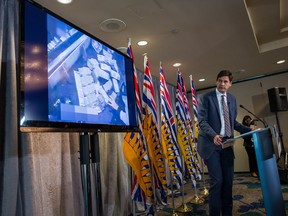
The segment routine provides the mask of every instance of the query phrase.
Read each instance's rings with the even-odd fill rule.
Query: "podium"
[[[272,216],[276,215],[278,216],[282,216],[286,215],[284,203],[282,194],[280,181],[273,144],[272,138],[272,134],[269,128],[263,128],[253,131],[249,132],[236,137],[233,139],[227,141],[227,145],[233,143],[233,140],[244,137],[245,136],[252,135],[253,139],[257,162],[261,185],[264,204],[267,216]]]
[[[265,129],[256,130],[252,134],[256,156],[260,178],[261,185],[265,208],[266,210],[266,215],[277,215],[279,216],[286,215],[284,203],[281,188],[280,180],[276,161],[276,157],[274,151],[272,139],[272,134],[269,128],[263,128]]]

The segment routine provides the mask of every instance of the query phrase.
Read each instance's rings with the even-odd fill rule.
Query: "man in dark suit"
[[[252,130],[236,121],[237,113],[237,108],[236,97],[226,92],[231,86],[233,77],[231,72],[227,70],[221,70],[217,76],[216,83],[216,89],[203,95],[200,99],[199,110],[198,108],[199,124],[200,129],[198,139],[198,154],[204,159],[207,166],[210,178],[209,199],[209,216],[222,214],[223,215],[232,215],[232,208],[233,204],[232,195],[232,191],[234,171],[234,156],[233,147],[222,148],[222,143],[225,139],[233,137],[233,131],[235,130],[241,133],[248,132]]]

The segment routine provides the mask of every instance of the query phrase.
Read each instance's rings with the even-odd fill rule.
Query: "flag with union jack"
[[[189,136],[189,141],[191,146],[193,158],[193,165],[196,171],[196,173],[195,173],[198,179],[201,179],[201,171],[199,162],[198,157],[197,147],[196,143],[195,136],[193,128],[193,124],[191,116],[190,108],[189,103],[187,96],[187,92],[185,83],[181,74],[180,72],[180,77],[182,85],[182,89],[184,101],[186,118],[187,124],[187,128]]]
[[[167,189],[167,184],[165,166],[165,159],[164,161],[162,146],[161,146],[159,134],[157,126],[157,111],[156,107],[154,89],[149,65],[147,56],[144,56],[144,72],[143,95],[142,101],[143,115],[143,132],[146,138],[147,142],[148,150],[151,161],[151,166],[153,175],[154,185],[157,201],[160,203],[167,203],[167,197],[166,193]]]
[[[175,121],[172,109],[170,97],[167,86],[164,72],[161,62],[160,65],[160,84],[161,106],[161,130],[162,140],[163,152],[166,158],[171,174],[173,178],[173,183],[179,188],[182,184],[182,172],[181,157],[181,153],[177,141],[177,137]]]
[[[191,93],[193,109],[194,125],[194,133],[196,141],[197,143],[199,131],[198,114],[198,101],[197,97],[196,90],[193,79],[192,75],[188,76],[190,77]]]
[[[138,123],[139,128],[139,132],[129,132],[125,133],[124,137],[123,148],[124,155],[126,160],[132,168],[134,175],[132,185],[132,200],[136,201],[142,204],[145,209],[146,207],[146,196],[151,204],[153,201],[153,188],[151,176],[151,172],[148,153],[147,148],[146,140],[143,133],[142,122],[142,108],[140,98],[139,86],[138,81],[136,68],[134,62],[134,58],[131,43],[131,39],[129,39],[127,53],[133,61],[134,77],[134,84],[136,99],[136,112]]]
[[[176,93],[176,107],[177,129],[178,133],[177,134],[177,139],[183,155],[188,174],[188,177],[190,177],[193,183],[194,187],[196,186],[196,179],[199,178],[201,179],[201,175],[199,163],[196,156],[195,159],[195,151],[197,156],[196,149],[193,149],[193,139],[191,131],[191,124],[192,126],[191,119],[189,113],[189,107],[186,92],[186,87],[183,80],[181,72],[178,70],[177,88]]]

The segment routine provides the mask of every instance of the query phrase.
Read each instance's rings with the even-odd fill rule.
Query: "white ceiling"
[[[167,82],[176,86],[177,78],[177,69],[172,66],[174,62],[181,62],[180,70],[185,81],[188,90],[190,89],[189,82],[189,74],[193,75],[193,79],[197,90],[214,85],[217,73],[224,68],[233,71],[234,80],[240,80],[260,75],[288,71],[288,0],[144,0],[74,0],[70,5],[63,5],[54,0],[36,0],[38,3],[105,42],[116,48],[127,47],[127,39],[131,37],[136,67],[143,72],[143,54],[147,53],[149,60],[152,75],[159,77],[159,63],[162,62]],[[105,20],[111,18],[119,19],[126,23],[126,28],[119,32],[104,32],[99,25]],[[105,30],[117,30],[117,23],[109,23],[103,26]],[[148,46],[140,47],[135,43],[140,40],[148,40]],[[282,59],[287,61],[279,66],[275,62]],[[206,82],[198,82],[199,78],[205,78]]]

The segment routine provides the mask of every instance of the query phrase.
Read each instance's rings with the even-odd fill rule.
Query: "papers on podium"
[[[236,139],[245,137],[246,136],[252,135],[254,132],[262,130],[262,128],[258,128],[258,129],[252,131],[236,136],[233,138],[224,140],[222,143],[222,149],[232,146],[233,146],[236,140]]]

